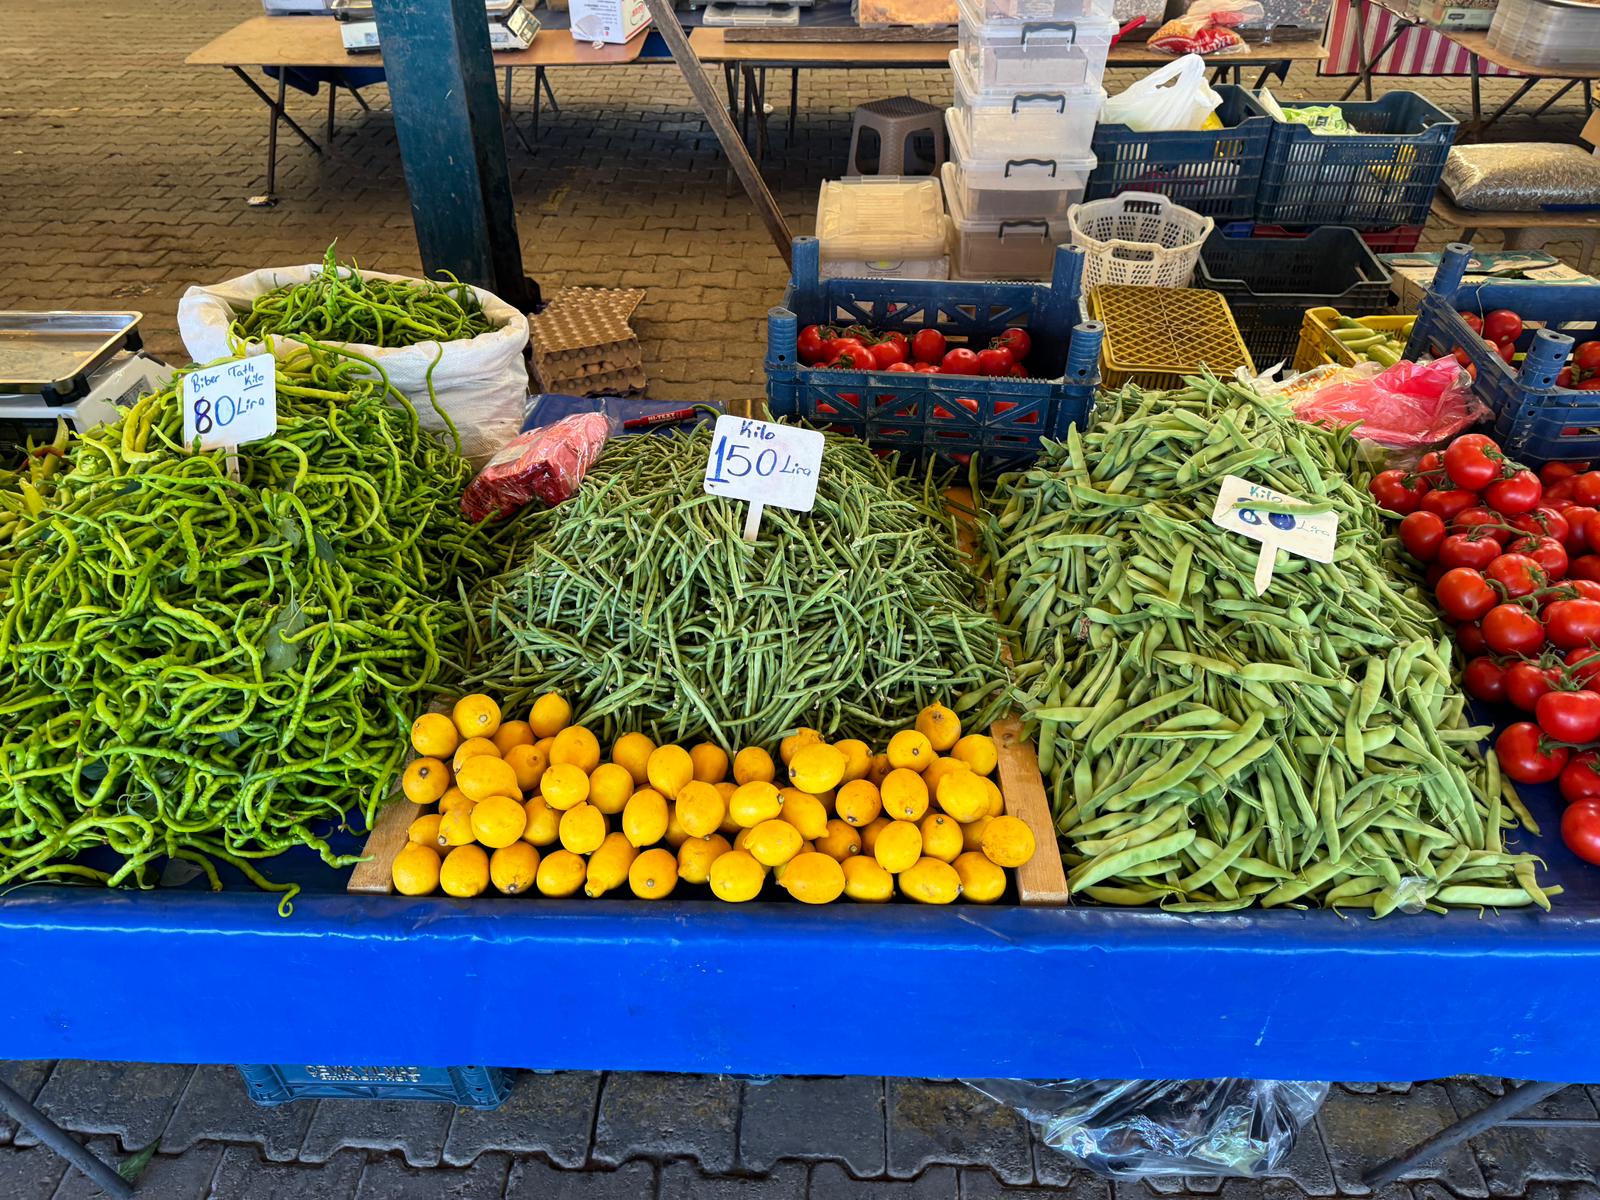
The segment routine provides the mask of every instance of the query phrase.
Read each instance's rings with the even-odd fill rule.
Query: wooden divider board
[[[392,866],[395,858],[407,842],[410,825],[423,810],[405,798],[397,780],[389,799],[380,810],[378,819],[363,847],[365,860],[356,864],[347,883],[346,893],[385,895],[393,894]]]

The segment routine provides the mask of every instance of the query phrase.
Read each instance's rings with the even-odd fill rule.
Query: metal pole
[[[539,305],[538,287],[524,275],[485,9],[482,0],[374,0],[379,37],[421,258],[429,274],[446,269],[463,280],[489,289],[525,311]]]
[[[0,1108],[7,1112],[17,1123],[38,1138],[41,1143],[68,1161],[86,1175],[101,1190],[120,1200],[134,1196],[133,1187],[111,1168],[65,1132],[54,1122],[4,1081],[0,1079]]]
[[[1528,1082],[1510,1091],[1484,1108],[1445,1128],[1401,1157],[1382,1164],[1366,1175],[1363,1182],[1375,1191],[1393,1181],[1412,1168],[1495,1126],[1567,1087],[1566,1083]]]

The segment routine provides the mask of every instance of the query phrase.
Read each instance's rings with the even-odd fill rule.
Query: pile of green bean
[[[369,822],[404,758],[409,723],[435,686],[444,655],[457,652],[465,621],[456,575],[486,573],[493,549],[457,509],[470,466],[424,431],[406,399],[365,374],[369,364],[328,347],[308,345],[278,362],[276,435],[239,448],[236,481],[221,451],[190,453],[183,446],[178,380],[137,402],[118,422],[79,436],[52,496],[15,538],[9,575],[0,594],[0,883],[75,879],[148,886],[162,858],[192,859],[217,883],[213,860],[229,862],[266,888],[250,862],[302,844],[341,864],[322,835],[360,808]],[[108,870],[82,864],[81,852],[105,845],[121,859]]]
[[[340,267],[330,246],[319,273],[306,282],[281,287],[257,297],[248,312],[234,318],[229,333],[237,342],[261,342],[267,335],[292,336],[386,348],[404,347],[427,341],[444,342],[472,338],[493,329],[473,289],[450,276],[448,283],[395,281],[363,277],[354,266]]]
[[[933,482],[909,483],[858,440],[829,435],[813,512],[767,508],[755,543],[741,540],[745,505],[701,493],[699,486],[712,440],[708,429],[695,432],[626,437],[609,444],[574,498],[550,510],[523,513],[512,571],[485,584],[474,598],[472,686],[521,705],[544,690],[559,689],[606,736],[637,729],[665,742],[702,734],[729,748],[766,744],[800,724],[873,740],[937,699],[985,724],[1007,699],[1000,631],[955,548],[949,512]]]
[[[1101,401],[1092,431],[1050,446],[1033,469],[1002,479],[983,536],[1026,690],[1073,892],[1099,902],[1195,911],[1316,904],[1386,914],[1397,908],[1539,904],[1560,889],[1539,887],[1533,856],[1506,851],[1504,831],[1533,821],[1480,743],[1488,729],[1470,725],[1451,661],[1451,646],[1429,601],[1397,566],[1398,553],[1368,495],[1352,482],[1355,443],[1346,434],[1301,424],[1275,402],[1208,378],[1180,392],[1143,394],[1132,388]],[[1232,473],[1339,516],[1335,561],[1324,564],[1278,552],[1271,585],[1258,597],[1253,581],[1260,546],[1211,522],[1223,478]]]

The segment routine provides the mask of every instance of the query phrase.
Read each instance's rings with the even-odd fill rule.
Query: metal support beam
[[[524,311],[538,307],[538,287],[524,276],[485,10],[482,0],[375,0],[375,14],[420,253],[426,271],[448,270],[465,281],[487,288]]]
[[[4,1081],[0,1079],[0,1112],[8,1113],[20,1126],[38,1138],[40,1142],[80,1170],[104,1193],[119,1200],[134,1197],[134,1188],[113,1169],[79,1143]]]
[[[1379,1165],[1366,1175],[1363,1181],[1374,1192],[1391,1183],[1409,1170],[1502,1123],[1564,1089],[1568,1084],[1556,1082],[1527,1082],[1511,1090],[1482,1109],[1459,1120],[1399,1157]]]

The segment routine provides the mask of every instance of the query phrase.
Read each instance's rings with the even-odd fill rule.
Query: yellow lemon
[[[819,742],[799,747],[788,764],[790,779],[794,786],[805,792],[816,794],[836,787],[842,779],[846,763],[845,755],[832,746]]]
[[[733,849],[738,850],[743,850],[745,843],[748,839],[750,832],[750,828],[740,828],[733,839],[732,844]]]
[[[726,780],[713,785],[723,799],[724,807],[724,816],[718,828],[718,832],[725,836],[730,838],[736,834],[741,827],[734,818],[731,811],[731,802],[738,785]]]
[[[452,770],[459,773],[466,761],[475,756],[500,757],[499,750],[488,737],[475,737],[464,740],[458,745],[452,760]]]
[[[693,768],[693,777],[696,781],[712,784],[718,783],[727,777],[730,763],[728,753],[710,742],[701,742],[692,747],[689,752]]]
[[[441,816],[455,808],[465,806],[470,807],[474,802],[458,788],[452,786],[440,799],[438,803],[438,810]]]
[[[696,780],[692,780],[680,789],[674,806],[679,823],[690,837],[704,837],[717,832],[726,813],[726,805],[721,795],[711,783]]]
[[[402,778],[402,790],[409,801],[421,805],[432,804],[441,798],[451,785],[450,769],[441,761],[435,758],[425,757],[412,760],[405,769]]]
[[[450,717],[442,713],[429,712],[418,717],[411,728],[411,745],[418,755],[439,759],[448,759],[454,752],[460,740],[459,733]]]
[[[963,850],[962,826],[953,818],[943,813],[929,812],[919,824],[925,856],[952,863]]]
[[[961,894],[962,886],[959,874],[951,864],[930,857],[923,857],[899,874],[897,882],[902,894],[915,901],[926,904],[947,904],[952,902]]]
[[[974,822],[962,824],[963,848],[964,852],[980,851],[982,835],[991,818],[985,815]]]
[[[977,734],[969,734],[960,738],[950,750],[951,756],[966,763],[976,773],[981,776],[986,776],[993,772],[997,764],[997,748],[993,739],[987,735]]]
[[[690,836],[679,821],[675,805],[671,805],[669,809],[668,823],[663,841],[675,852]]]
[[[629,732],[620,736],[613,744],[611,756],[612,762],[626,768],[635,787],[642,787],[648,783],[647,764],[650,755],[656,748],[655,743],[643,733]]]
[[[763,866],[776,867],[787,862],[799,853],[804,839],[793,825],[781,820],[773,819],[761,823],[751,829],[744,847]]]
[[[487,888],[489,880],[489,857],[482,847],[474,844],[456,846],[445,857],[439,871],[439,885],[446,894],[459,898],[470,898],[478,896]]]
[[[419,817],[412,821],[408,828],[408,842],[427,845],[431,847],[438,844],[438,836],[441,814],[431,813]]]
[[[409,842],[396,856],[391,865],[392,880],[395,890],[402,895],[413,896],[429,895],[434,892],[440,882],[441,864],[438,855],[432,848],[415,842]]]
[[[897,874],[911,867],[922,857],[922,837],[917,825],[907,820],[896,820],[879,832],[874,845],[873,856],[890,874]]]
[[[630,865],[628,876],[630,888],[638,898],[650,900],[664,899],[672,893],[677,881],[677,862],[675,856],[667,849],[657,848],[641,852]]]
[[[777,787],[766,781],[751,781],[740,786],[736,789],[728,804],[729,813],[741,828],[750,828],[763,821],[777,817],[781,811],[784,801]]]
[[[631,845],[637,848],[649,847],[662,840],[667,831],[669,820],[669,807],[664,797],[654,789],[645,788],[634,792],[625,805],[622,816],[622,831]]]
[[[860,829],[861,850],[864,855],[870,856],[874,854],[877,836],[893,822],[891,818],[881,815],[864,826]]]
[[[608,833],[605,815],[591,803],[582,803],[562,813],[559,825],[559,837],[563,848],[575,854],[586,855],[598,849]]]
[[[1000,898],[1005,891],[1007,880],[1003,869],[991,861],[980,852],[968,851],[958,856],[952,864],[959,878],[962,896],[967,900],[979,903],[991,903]]]
[[[550,692],[538,697],[533,704],[528,720],[528,724],[537,738],[554,737],[569,724],[572,716],[572,708],[569,702],[558,693]]]
[[[576,893],[585,883],[587,867],[583,858],[565,849],[558,849],[543,856],[536,872],[535,885],[542,895],[557,898],[567,897]]]
[[[961,737],[961,723],[956,713],[942,704],[936,703],[925,707],[918,715],[915,722],[915,729],[927,738],[933,750],[941,754],[950,750]]]
[[[472,694],[461,698],[455,703],[451,717],[463,740],[477,737],[490,738],[497,732],[501,722],[501,710],[494,700],[482,694]]]
[[[515,746],[532,746],[536,740],[530,726],[525,721],[503,721],[498,730],[492,735],[491,740],[504,758]]]
[[[830,817],[835,816],[836,789],[828,789],[818,793],[799,793],[812,796],[822,804]],[[789,797],[785,794],[784,801],[788,802]]]
[[[950,774],[959,773],[971,774],[970,768],[960,760],[950,757],[939,757],[934,760],[922,774],[923,781],[930,795],[936,797],[938,793],[938,786],[941,780]]]
[[[887,754],[877,754],[872,757],[866,778],[880,789],[884,780],[893,768]]]
[[[804,746],[821,742],[823,740],[820,731],[807,727],[799,727],[795,733],[780,739],[780,759],[785,766],[789,764],[797,751]]]
[[[457,807],[442,816],[437,835],[437,844],[442,847],[454,847],[469,844],[476,840],[472,825],[471,813],[477,805],[470,803]]]
[[[802,792],[797,792],[785,798],[779,817],[794,826],[806,840],[824,837],[829,818],[826,806],[817,798]]]
[[[968,769],[945,775],[939,783],[936,794],[940,808],[960,822],[970,822],[989,815],[990,797],[983,778]]]
[[[986,777],[983,781],[989,798],[989,806],[987,812],[988,817],[994,817],[1002,815],[1005,809],[1003,794],[998,785],[992,780]]]
[[[929,798],[927,787],[919,773],[907,768],[895,768],[885,779],[880,791],[884,813],[897,820],[919,820],[928,808]]]
[[[861,902],[881,903],[891,899],[894,891],[894,878],[871,856],[859,855],[844,860],[841,865],[845,880],[844,893],[852,899]]]
[[[597,898],[620,886],[628,878],[628,871],[638,852],[622,832],[614,832],[606,835],[600,846],[589,856],[584,891],[585,895],[591,898]]]
[[[835,807],[838,817],[850,825],[861,827],[868,824],[878,817],[882,808],[881,799],[878,788],[864,777],[846,782],[838,791]]]
[[[838,819],[828,820],[825,835],[815,840],[815,847],[817,851],[841,861],[860,853],[861,849],[861,837],[859,831],[852,826]]]
[[[546,753],[532,744],[521,744],[510,747],[503,760],[513,769],[520,792],[527,793],[534,790],[548,765]]]
[[[760,892],[765,880],[765,870],[757,860],[744,850],[733,850],[718,856],[711,866],[709,880],[712,892],[720,900],[737,903],[754,899]]]
[[[580,725],[565,727],[555,735],[550,754],[551,764],[564,763],[576,766],[586,774],[590,773],[599,765],[601,758],[599,743],[594,734],[585,727]]]
[[[898,769],[907,769],[920,772],[930,765],[935,755],[929,739],[923,734],[914,730],[905,730],[894,735],[888,744],[887,754],[891,767]]]
[[[633,777],[629,770],[620,764],[613,762],[600,765],[589,776],[589,802],[609,817],[622,812],[635,787]]]
[[[825,854],[813,852],[799,854],[787,863],[777,882],[793,899],[810,904],[825,904],[836,900],[844,891],[846,878],[839,862]]]
[[[534,748],[542,753],[547,764],[550,762],[550,754],[554,746],[554,736],[541,738],[534,743]]]
[[[752,782],[771,782],[775,779],[776,767],[767,751],[758,747],[747,747],[740,750],[735,757],[732,766],[733,777],[736,784],[741,785]]]
[[[587,773],[577,765],[569,763],[552,764],[544,773],[539,784],[540,794],[553,809],[563,812],[587,800],[589,792],[589,779]]]
[[[835,749],[845,756],[845,768],[840,782],[846,783],[866,777],[870,768],[872,756],[870,747],[865,742],[855,739],[845,739],[833,743]]]
[[[732,847],[728,840],[719,833],[705,837],[691,838],[684,841],[677,851],[678,875],[680,880],[693,884],[702,884],[708,881],[711,868],[718,857],[731,851]]]
[[[521,839],[526,827],[526,814],[521,800],[501,795],[493,795],[485,798],[474,805],[470,813],[471,826],[476,840],[486,846],[495,849],[507,847]]]
[[[525,893],[532,889],[540,859],[539,851],[526,842],[520,842],[495,850],[489,861],[489,872],[491,881],[497,890],[506,895],[516,895]]]
[[[551,808],[542,796],[537,795],[528,799],[523,805],[526,819],[523,840],[537,847],[548,847],[558,841],[560,812]]]
[[[676,745],[659,746],[647,759],[647,774],[649,785],[668,799],[675,799],[680,788],[694,779],[694,763],[688,752]]]
[[[456,784],[471,800],[480,801],[490,796],[522,797],[515,770],[502,759],[486,755],[478,755],[466,761],[456,777]]]
[[[1035,849],[1035,838],[1029,826],[1022,820],[1013,816],[1004,815],[991,818],[982,834],[981,852],[993,862],[1002,867],[1021,867],[1032,857]]]

